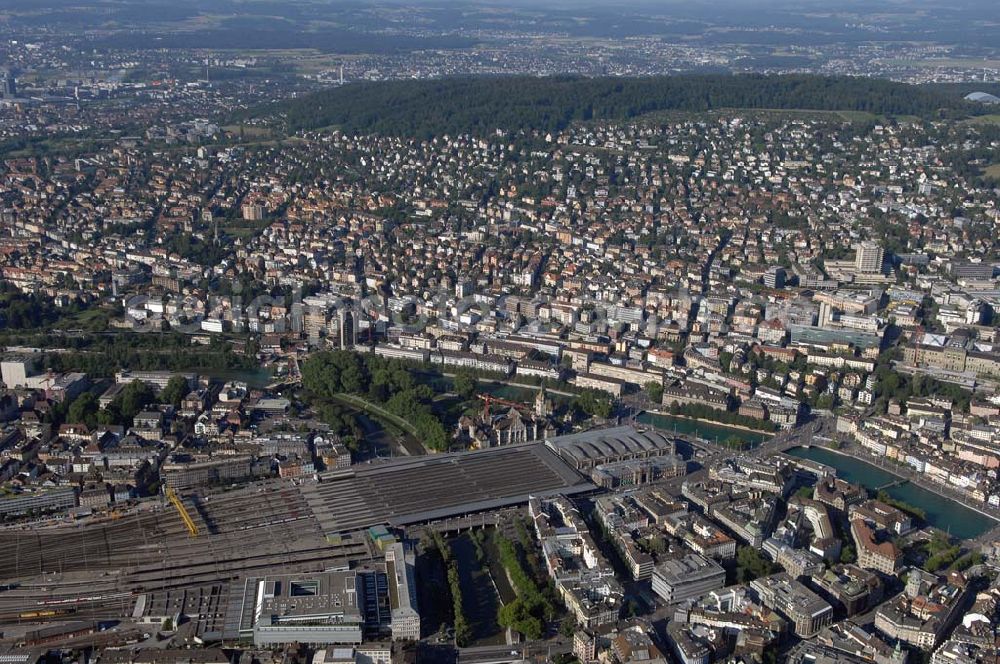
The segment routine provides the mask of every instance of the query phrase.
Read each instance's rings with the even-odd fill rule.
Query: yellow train
[[[22,619],[41,618],[55,617],[67,614],[72,612],[72,610],[62,609],[48,609],[44,610],[40,610],[34,611],[22,612],[17,616]]]

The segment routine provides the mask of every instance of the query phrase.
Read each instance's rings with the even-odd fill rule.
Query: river
[[[503,399],[524,403],[529,405],[533,404],[540,388],[535,386],[517,385],[498,380],[486,379],[477,379],[476,384],[476,394],[488,394]],[[419,382],[429,385],[439,393],[452,392],[454,382],[452,377],[425,373],[421,373],[418,378]],[[546,391],[547,398],[556,403],[569,403],[573,397]]]
[[[972,539],[993,528],[998,523],[994,519],[918,485],[910,480],[885,490],[893,498],[914,506],[924,511],[929,524],[962,539]],[[857,458],[818,447],[798,447],[788,450],[788,454],[824,464],[835,469],[838,477],[863,486],[874,492],[879,488],[900,481],[901,477]]]
[[[505,631],[497,622],[500,604],[497,592],[489,575],[482,567],[477,559],[475,546],[468,532],[450,540],[450,547],[456,563],[461,590],[463,611],[470,625],[473,639],[473,645],[479,646],[490,645],[502,645],[506,642]]]
[[[674,431],[679,434],[696,436],[708,440],[722,442],[731,437],[738,437],[751,443],[754,447],[767,440],[771,437],[768,433],[752,431],[703,421],[646,412],[642,412],[636,419],[640,423],[650,425],[665,431]]]

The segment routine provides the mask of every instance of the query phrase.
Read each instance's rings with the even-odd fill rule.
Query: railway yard
[[[223,613],[231,580],[277,567],[288,572],[320,570],[371,557],[372,552],[362,532],[326,539],[297,486],[271,483],[263,487],[184,498],[184,506],[199,529],[194,537],[171,505],[99,523],[61,526],[32,531],[8,530],[0,542],[0,573],[6,584],[0,595],[0,621],[13,623],[68,619],[95,620],[128,616],[139,618],[162,604],[181,601],[190,608],[206,601],[204,610],[192,612],[194,616]],[[208,622],[199,628],[206,632],[217,631],[217,626]]]
[[[404,526],[526,503],[530,495],[591,492],[595,487],[543,444],[527,444],[474,453],[446,454],[360,466],[323,476],[319,482],[272,480],[243,488],[178,495],[168,491],[164,500],[124,514],[33,529],[7,529],[0,538],[0,576],[6,584],[0,592],[0,624],[20,627],[70,621],[126,620],[133,624],[154,625],[171,616],[188,616],[187,629],[199,637],[212,640],[235,639],[239,628],[238,602],[231,599],[242,592],[242,579],[272,573],[311,572],[349,567],[382,557],[365,531],[374,525]]]

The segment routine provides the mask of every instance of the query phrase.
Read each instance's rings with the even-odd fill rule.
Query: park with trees
[[[354,396],[369,402],[408,423],[420,441],[431,451],[447,451],[450,439],[440,420],[435,414],[431,403],[435,395],[432,388],[415,380],[410,367],[397,360],[339,350],[316,353],[302,364],[302,384],[312,399],[321,405],[336,401],[342,395]]]

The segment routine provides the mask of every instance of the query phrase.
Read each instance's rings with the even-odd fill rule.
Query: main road
[[[538,657],[549,663],[554,655],[569,653],[572,649],[571,643],[566,639],[560,637],[549,641],[531,642],[513,645],[476,647],[459,649],[458,664],[508,664],[526,661],[538,661]]]

